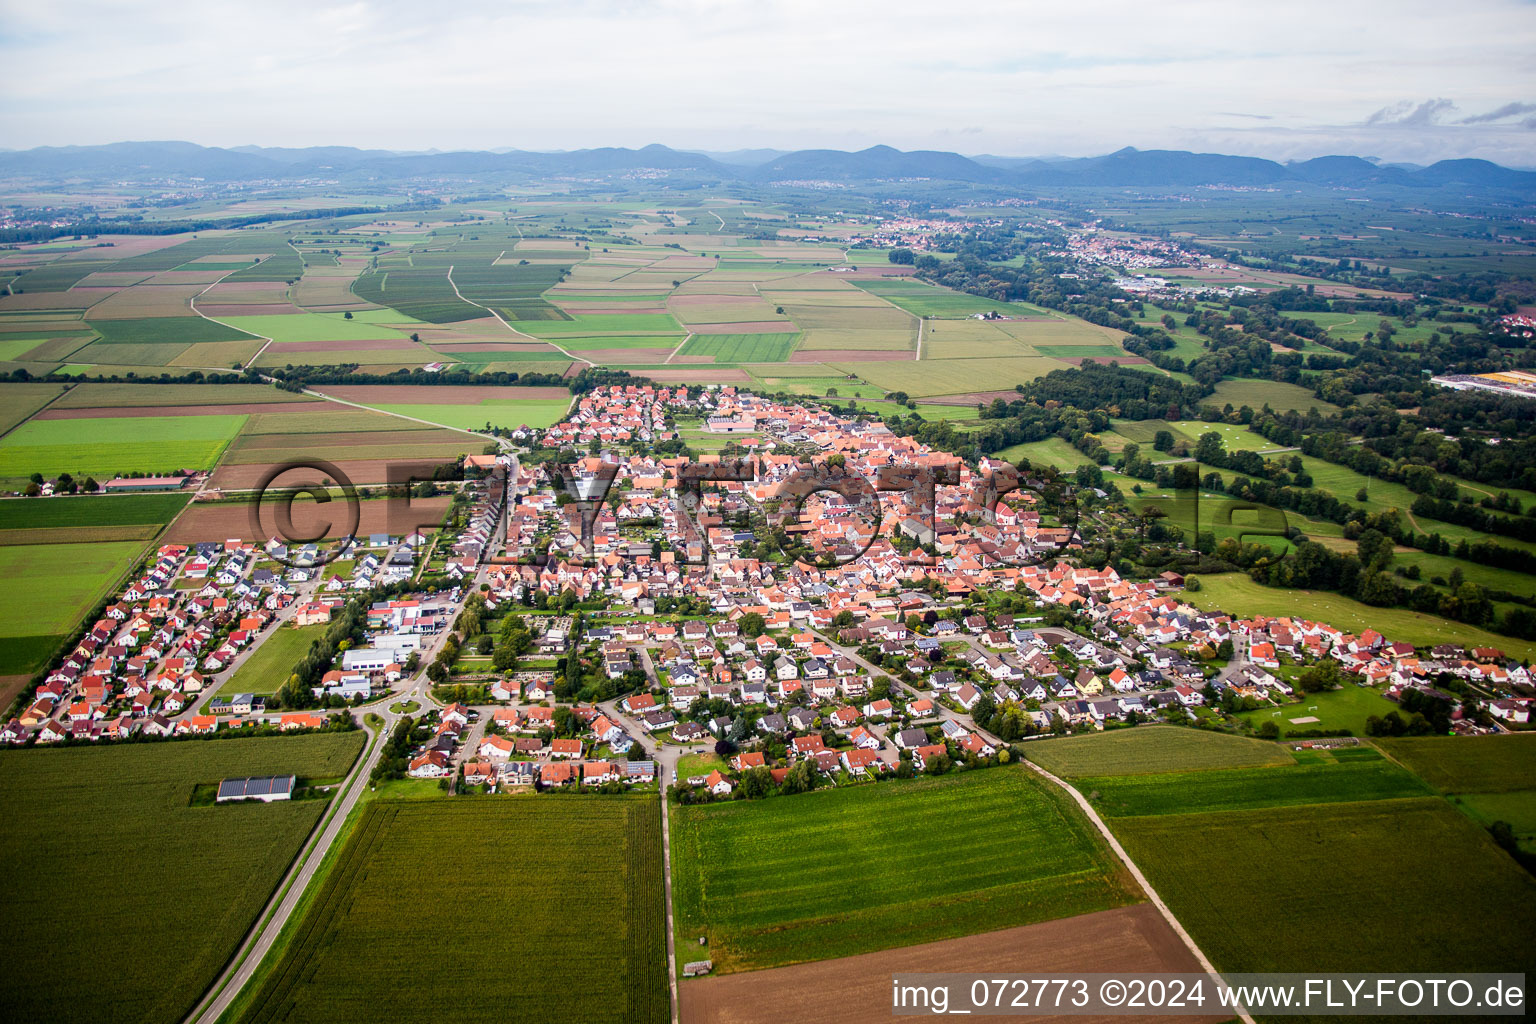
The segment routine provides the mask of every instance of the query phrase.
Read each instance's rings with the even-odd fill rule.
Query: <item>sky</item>
[[[517,149],[548,150],[661,143],[686,150],[861,148],[875,144],[1013,156],[1094,156],[1129,145],[1295,159],[1339,153],[1418,163],[1477,156],[1513,166],[1536,167],[1536,3],[1513,0],[1292,0],[1286,3],[993,0],[458,0],[426,4],[416,0],[157,0],[152,4],[86,0],[0,1],[0,148],[174,139],[219,146],[347,145],[398,150]]]

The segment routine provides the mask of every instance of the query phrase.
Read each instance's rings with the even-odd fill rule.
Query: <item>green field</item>
[[[1434,787],[1448,793],[1503,793],[1536,789],[1536,734],[1520,734],[1474,737],[1426,737],[1383,739],[1378,742],[1383,751],[1418,774]]]
[[[301,627],[285,624],[271,631],[256,650],[221,688],[221,694],[230,695],[240,693],[273,694],[286,683],[294,668],[313,643],[321,638],[329,627],[325,624]]]
[[[319,400],[312,396],[301,395],[260,384],[145,384],[128,383],[84,383],[75,386],[57,402],[58,409],[103,407],[162,408],[192,405],[313,403]]]
[[[168,523],[187,503],[190,495],[177,493],[159,494],[131,494],[104,496],[62,496],[43,499],[0,500],[0,530],[80,527]]]
[[[653,333],[679,336],[682,328],[676,319],[666,313],[636,314],[575,314],[568,320],[542,320],[520,323],[519,330],[536,337],[556,337],[562,335],[595,336],[607,333],[626,335]]]
[[[716,972],[732,972],[836,957],[987,931],[1124,905],[1141,896],[1065,793],[1022,766],[958,773],[938,778],[827,790],[797,796],[675,808],[672,847],[678,950],[694,948],[699,936],[706,936]]]
[[[300,314],[223,317],[219,319],[251,335],[270,338],[277,343],[322,341],[398,339],[407,336],[400,332],[371,322],[358,319],[356,313],[350,321],[341,313],[305,313]]]
[[[1527,971],[1536,970],[1536,949],[1528,939],[1536,930],[1536,880],[1493,844],[1482,829],[1438,797],[1111,819],[1116,835],[1174,913],[1219,970],[1247,972],[1290,971]],[[1448,889],[1433,880],[1455,878]]]
[[[1202,404],[1211,404],[1221,408],[1230,403],[1235,409],[1247,405],[1257,412],[1266,404],[1278,412],[1294,410],[1305,411],[1315,408],[1324,415],[1338,411],[1338,407],[1315,396],[1309,389],[1288,383],[1251,379],[1227,379],[1218,384],[1212,395],[1203,400]],[[1197,425],[1189,424],[1191,430]]]
[[[141,541],[0,546],[0,577],[8,584],[0,590],[0,637],[63,633],[72,629],[80,618],[105,596],[108,589],[132,564],[146,545]]]
[[[1049,316],[1045,310],[1022,303],[1000,302],[908,280],[854,280],[856,286],[881,297],[916,316],[957,317],[993,311],[1009,316]]]
[[[1299,731],[1349,729],[1356,737],[1365,735],[1366,720],[1372,716],[1382,717],[1399,709],[1398,705],[1389,701],[1375,688],[1347,684],[1338,689],[1315,693],[1302,693],[1300,701],[1271,708],[1261,708],[1238,715],[1255,728],[1272,721],[1281,731],[1282,736]],[[1293,718],[1317,718],[1316,722],[1290,723]]]
[[[514,428],[525,423],[532,427],[547,427],[563,419],[571,403],[568,399],[487,399],[478,404],[397,404],[379,405],[377,408],[462,429],[481,429],[488,422],[495,426]],[[466,443],[472,443],[474,438],[465,437]]]
[[[226,446],[246,422],[245,415],[208,415],[179,417],[143,417],[31,420],[0,439],[0,478],[25,478],[36,471],[49,478],[68,471],[81,480],[90,475],[103,482],[117,474],[137,471],[151,473],[212,468]]]
[[[101,335],[102,342],[110,345],[125,344],[157,344],[214,342],[236,340],[253,340],[253,335],[198,316],[174,316],[139,319],[103,320],[90,321],[90,326]]]
[[[758,363],[781,362],[788,359],[800,335],[794,333],[765,333],[757,334],[693,335],[682,348],[682,355],[713,356],[716,363],[732,363],[749,362]]]
[[[1135,728],[1031,742],[1023,746],[1028,759],[1060,777],[1069,779],[1085,776],[1110,776],[1176,772],[1212,768],[1237,768],[1292,764],[1293,760],[1283,749],[1272,743],[1182,727],[1144,726]]]
[[[1253,768],[1078,778],[1073,784],[1092,799],[1097,810],[1106,817],[1118,817],[1175,814],[1195,807],[1207,812],[1427,796],[1433,792],[1418,777],[1384,759],[1350,761]]]
[[[624,797],[534,796],[371,802],[286,948],[240,1018],[243,1022],[378,1021],[381,1006],[396,1020],[437,1020],[448,1006],[460,1021],[554,1020],[664,1024],[671,1016],[667,976],[659,803],[654,795]],[[445,957],[444,942],[463,950]]]
[[[1292,590],[1262,586],[1243,574],[1230,573],[1202,577],[1202,589],[1196,593],[1183,592],[1181,599],[1201,609],[1219,609],[1241,618],[1257,615],[1306,617],[1357,633],[1371,627],[1393,641],[1402,641],[1421,648],[1443,643],[1495,647],[1516,658],[1536,658],[1536,643],[1514,639],[1438,617],[1398,608],[1376,608],[1331,592]]]
[[[234,776],[291,773],[308,778],[338,778],[348,771],[362,745],[362,732],[289,737],[0,752],[0,809],[7,826],[0,834],[0,852],[8,869],[0,877],[9,935],[8,967],[0,975],[0,994],[12,1019],[67,1022],[122,1021],[181,1021],[237,948],[327,804],[318,799],[287,803],[189,806],[194,787]],[[62,964],[97,964],[88,984],[63,984],[55,974]],[[154,873],[154,883],[124,884],[123,872]]]
[[[11,430],[60,395],[63,386],[57,384],[7,383],[0,386],[0,433]]]

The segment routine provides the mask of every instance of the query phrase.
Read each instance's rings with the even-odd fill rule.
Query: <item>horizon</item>
[[[393,148],[387,145],[359,145],[332,143],[297,145],[250,143],[214,145],[183,138],[137,139],[118,139],[107,142],[46,144],[25,148],[0,146],[0,153],[21,153],[47,149],[86,149],[128,145],[194,145],[205,149],[235,152],[276,150],[295,152],[316,149],[349,149],[359,152],[383,152],[395,157],[438,156],[465,153],[561,155],[608,150],[639,152],[656,146],[674,152],[702,155],[714,159],[746,153],[770,153],[759,162],[765,163],[783,155],[812,151],[854,153],[883,148],[905,153],[920,152],[950,153],[971,161],[996,160],[1051,163],[1090,160],[1128,151],[1188,153],[1198,156],[1233,157],[1271,161],[1282,166],[1300,165],[1316,159],[1339,158],[1359,159],[1380,167],[1427,167],[1442,161],[1483,160],[1511,170],[1536,171],[1536,152],[1523,162],[1495,160],[1484,157],[1450,154],[1423,161],[1394,160],[1367,153],[1332,151],[1304,157],[1282,157],[1232,151],[1192,150],[1158,145],[1136,146],[1130,145],[1079,154],[1030,154],[978,151],[906,149],[877,141],[856,149],[831,146],[803,146],[790,148],[761,146],[715,149],[655,142],[632,145],[585,145],[566,148],[529,148],[514,146],[468,146],[453,148],[428,147],[423,149]],[[757,166],[750,162],[730,163],[736,166]]]
[[[335,145],[422,151],[476,150],[487,136],[524,151],[568,152],[594,137],[634,149],[656,138],[684,139],[689,150],[897,148],[987,154],[1103,155],[1126,145],[1293,160],[1344,153],[1422,164],[1450,158],[1482,158],[1509,166],[1530,166],[1536,122],[1536,16],[1522,0],[1474,0],[1453,10],[1425,1],[1347,7],[1306,0],[1285,19],[1199,1],[1180,17],[1101,0],[1085,13],[1032,12],[1026,26],[1013,5],[977,0],[938,12],[916,5],[813,7],[803,0],[776,0],[747,9],[711,0],[660,0],[613,10],[586,0],[551,10],[534,5],[473,3],[426,13],[391,0],[224,5],[217,13],[183,0],[136,12],[94,0],[73,0],[53,7],[12,10],[0,49],[10,69],[0,133],[12,148],[103,144],[108,138],[198,138],[218,147]],[[227,54],[232,37],[244,41],[239,60]],[[1263,39],[1261,50],[1234,44],[1234,39]]]

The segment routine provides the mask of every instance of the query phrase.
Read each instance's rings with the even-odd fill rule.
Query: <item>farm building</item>
[[[270,802],[291,799],[296,783],[296,777],[292,775],[286,776],[235,778],[222,780],[219,786],[215,802],[226,802],[240,800],[257,800],[263,802]]]
[[[103,489],[108,493],[123,492],[171,491],[181,489],[189,477],[182,475],[130,478],[116,478],[107,482]]]

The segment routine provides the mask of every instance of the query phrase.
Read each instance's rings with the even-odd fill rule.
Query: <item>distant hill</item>
[[[664,177],[681,181],[762,183],[788,181],[870,182],[914,179],[996,186],[1184,188],[1206,185],[1267,186],[1290,184],[1358,188],[1456,188],[1536,193],[1536,172],[1514,170],[1476,159],[1444,160],[1426,168],[1379,164],[1351,155],[1328,156],[1286,164],[1260,158],[1175,151],[1126,148],[1100,157],[1046,160],[990,156],[971,158],[943,151],[901,151],[884,145],[853,152],[824,149],[795,151],[745,150],[715,154],[678,150],[655,144],[636,149],[608,147],[561,152],[515,150],[407,153],[346,147],[270,148],[251,146],[224,149],[183,142],[127,142],[98,146],[45,147],[22,151],[0,151],[0,178],[60,180],[141,180],[197,178],[220,181],[321,177],[381,181],[447,176],[564,177],[622,177],[631,172],[665,172]]]

